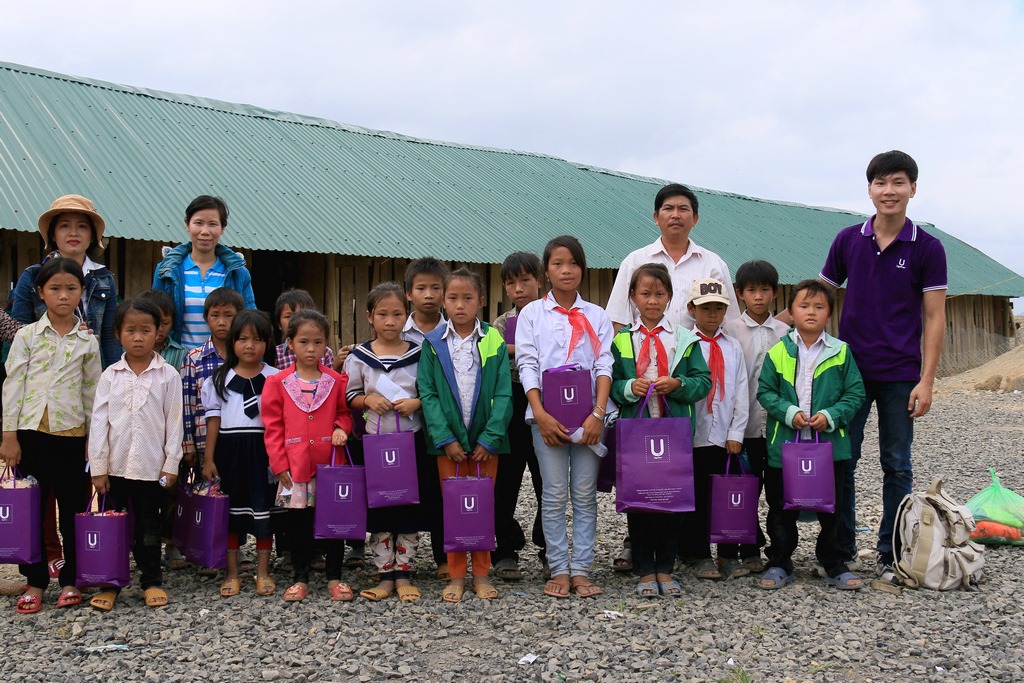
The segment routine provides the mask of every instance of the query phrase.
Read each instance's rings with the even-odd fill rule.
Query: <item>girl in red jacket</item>
[[[290,318],[287,334],[287,345],[297,360],[291,369],[268,378],[263,394],[263,413],[265,428],[265,442],[271,468],[278,479],[278,504],[285,508],[291,541],[295,583],[284,592],[284,601],[302,601],[307,595],[313,544],[313,506],[315,502],[316,465],[330,463],[332,450],[345,444],[352,429],[352,421],[346,401],[347,376],[335,372],[321,363],[329,328],[325,316],[312,309],[301,309]],[[355,597],[351,587],[341,581],[344,541],[324,540],[328,586],[332,601],[350,601]]]

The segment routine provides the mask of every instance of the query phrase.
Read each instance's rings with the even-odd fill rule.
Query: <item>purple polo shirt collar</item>
[[[916,241],[917,235],[917,227],[910,218],[906,218],[904,227],[896,237],[898,241],[911,242]],[[875,233],[873,229],[873,221],[875,216],[872,216],[864,223],[861,229],[861,234],[865,236],[874,237]]]

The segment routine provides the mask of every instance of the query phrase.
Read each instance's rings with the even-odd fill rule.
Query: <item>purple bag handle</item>
[[[653,382],[649,387],[643,400],[640,404],[633,418],[639,418],[642,414],[647,405],[650,398],[654,392],[655,388]],[[671,417],[672,416],[668,406],[667,401],[663,400],[660,395],[656,400],[661,401],[661,405],[665,416]]]
[[[548,369],[543,372],[559,372],[573,370],[578,370],[583,369],[579,363],[572,363]]]
[[[6,478],[8,471],[12,471],[12,480],[14,484],[13,488],[17,489],[17,485],[18,475],[17,466],[9,466],[5,465],[4,471],[0,476],[0,480]]]
[[[401,433],[400,420],[400,415],[397,410],[394,410],[396,417],[396,433]],[[380,434],[381,418],[382,416],[378,414],[377,429],[377,434]]]
[[[93,502],[99,494],[94,491],[94,492],[90,498],[86,510],[86,514],[91,514],[91,511]],[[100,514],[103,514],[105,511],[105,504],[107,496],[105,492],[101,497],[101,507]]]
[[[354,463],[351,456],[347,442],[344,447],[346,456],[346,460],[349,467],[355,467]],[[337,450],[337,447],[332,445],[331,458],[330,466],[335,468],[335,458]]]
[[[727,458],[725,471],[724,475],[729,476],[731,472],[731,463],[733,456],[731,453],[727,453]],[[743,464],[743,457],[737,457],[737,462],[739,463],[740,475],[749,475],[749,473]]]

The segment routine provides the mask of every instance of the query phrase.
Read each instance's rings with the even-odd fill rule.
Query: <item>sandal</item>
[[[698,563],[694,569],[695,575],[698,579],[713,580],[722,579],[722,575],[715,560],[711,558],[705,558]]]
[[[655,579],[650,581],[642,582],[637,582],[635,591],[638,597],[651,599],[659,597],[659,588],[658,583]]]
[[[80,592],[74,590],[70,590],[61,593],[58,598],[56,605],[57,608],[64,608],[72,606],[80,605],[82,601],[82,596]]]
[[[748,569],[750,573],[760,573],[764,571],[765,567],[764,562],[759,555],[742,559],[742,564]]]
[[[97,610],[109,612],[113,607],[118,594],[117,592],[107,590],[99,593],[90,600],[90,605]]]
[[[447,563],[440,563],[437,568],[437,579],[441,581],[450,581],[451,577]]]
[[[165,551],[164,558],[165,563],[168,569],[174,571],[186,569],[188,563],[178,548],[172,545],[168,545]]]
[[[159,607],[166,606],[168,602],[168,598],[166,593],[162,588],[156,587],[151,587],[144,590],[144,594],[145,604],[149,607]]]
[[[443,590],[442,597],[443,601],[449,603],[459,603],[462,599],[464,592],[464,585],[451,583]]]
[[[421,596],[420,592],[416,587],[409,585],[411,586],[400,586],[395,589],[399,597],[402,602],[413,602],[419,600]]]
[[[498,590],[489,582],[476,584],[474,581],[473,588],[477,598],[482,599],[489,600],[498,598],[499,594]]]
[[[328,586],[332,601],[336,602],[340,601],[345,602],[353,601],[355,597],[354,593],[350,586],[346,583],[338,582],[332,586]]]
[[[795,581],[796,577],[794,573],[788,573],[783,569],[779,567],[772,567],[763,573],[760,578],[759,586],[764,589],[769,590],[779,589]]]
[[[729,579],[739,578],[750,574],[750,570],[746,565],[735,559],[719,560],[719,565],[721,574],[724,578]]]
[[[569,581],[563,581],[553,578],[547,581],[544,588],[544,594],[553,597],[561,599],[569,597],[571,589]]]
[[[225,579],[220,586],[220,593],[221,597],[232,597],[239,594],[241,585],[239,578],[233,578],[231,579]]]
[[[19,614],[32,614],[38,612],[42,609],[42,601],[41,596],[31,595],[23,595],[18,598],[16,605],[16,612]]]
[[[613,570],[620,572],[627,572],[631,571],[633,567],[631,545],[625,542],[619,555],[613,560]]]
[[[271,577],[267,576],[263,577],[257,576],[255,578],[256,592],[258,595],[265,596],[272,596],[276,591],[276,584]]]
[[[359,596],[374,602],[378,602],[391,596],[394,591],[385,589],[377,587],[360,591]]]
[[[365,559],[365,552],[364,547],[360,546],[361,547],[352,547],[348,555],[344,561],[344,566],[349,568],[358,569],[363,567]]]
[[[660,592],[663,596],[673,598],[682,598],[682,588],[678,580],[673,579],[669,581],[658,582]]]
[[[826,585],[833,586],[840,590],[860,590],[866,586],[862,579],[853,573],[848,571],[841,574],[835,577],[826,578]]]
[[[595,584],[590,581],[588,577],[573,577],[582,579],[571,583],[572,591],[576,593],[579,597],[586,598],[595,597],[603,593],[603,590]]]
[[[299,602],[304,600],[308,595],[308,588],[305,584],[299,583],[294,584],[285,591],[283,597],[284,601],[289,602]]]
[[[517,561],[511,558],[505,558],[496,563],[494,570],[495,576],[505,581],[519,581],[523,579],[525,575],[520,571]]]

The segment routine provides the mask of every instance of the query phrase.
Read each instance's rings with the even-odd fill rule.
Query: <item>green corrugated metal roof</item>
[[[591,267],[616,268],[626,253],[655,239],[658,230],[651,220],[653,195],[667,181],[613,172],[542,155],[424,140],[255,107],[113,84],[0,62],[0,227],[34,231],[37,217],[60,194],[76,191],[95,200],[112,236],[171,242],[183,240],[183,210],[193,197],[204,192],[225,197],[232,211],[225,242],[243,248],[410,258],[429,255],[471,262],[497,263],[516,248],[540,251],[550,236],[574,233],[584,242]],[[764,257],[776,264],[785,283],[816,275],[835,232],[862,219],[862,215],[698,189],[701,219],[693,239],[723,256],[733,269],[748,258]],[[1024,294],[1024,279],[959,240],[928,226],[944,242],[950,258],[950,294],[977,292],[1000,296]]]

